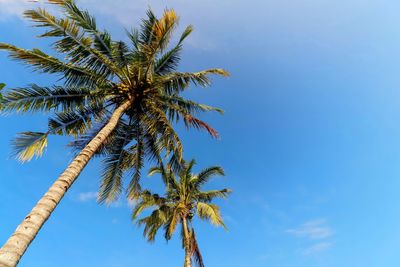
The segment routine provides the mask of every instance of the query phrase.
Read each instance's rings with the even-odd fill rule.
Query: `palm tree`
[[[185,164],[178,174],[179,178],[177,180],[174,173],[170,167],[165,168],[162,164],[149,170],[149,176],[160,172],[167,191],[163,197],[145,190],[141,193],[139,201],[134,208],[132,218],[137,221],[138,225],[144,225],[144,236],[151,242],[153,242],[159,229],[163,227],[165,233],[164,235],[167,240],[171,238],[178,224],[181,224],[182,231],[181,235],[183,247],[185,251],[185,256],[184,267],[190,267],[192,257],[195,263],[200,267],[204,266],[203,260],[197,243],[192,220],[195,214],[201,219],[210,221],[212,224],[226,228],[219,211],[219,207],[211,203],[216,197],[226,198],[231,191],[230,189],[202,191],[202,187],[215,175],[224,175],[223,169],[218,166],[214,166],[204,169],[197,174],[192,174],[192,169],[195,164],[194,160]],[[150,215],[139,219],[139,216],[147,209],[152,209]]]
[[[221,110],[185,99],[180,95],[192,84],[204,87],[210,85],[209,74],[228,76],[227,72],[221,69],[211,69],[193,73],[177,71],[183,42],[192,31],[192,27],[188,26],[183,32],[176,45],[169,47],[169,40],[178,23],[178,18],[173,10],[166,10],[161,18],[157,18],[150,9],[139,30],[127,31],[129,43],[122,41],[113,41],[108,31],[101,31],[97,28],[95,19],[86,11],[80,10],[72,0],[47,0],[52,4],[58,5],[63,11],[64,16],[59,18],[40,8],[26,11],[24,15],[38,26],[45,28],[46,32],[38,37],[51,37],[57,39],[52,46],[59,57],[51,56],[38,49],[27,50],[8,44],[0,43],[0,50],[7,50],[12,58],[24,62],[40,72],[57,74],[64,84],[44,87],[33,84],[27,87],[8,90],[4,97],[4,111],[29,112],[52,112],[46,132],[23,132],[14,142],[15,153],[19,160],[28,161],[35,156],[41,156],[47,146],[48,135],[64,135],[76,137],[71,146],[79,150],[76,157],[35,206],[0,250],[0,266],[15,266],[40,229],[91,158],[97,154],[107,156],[104,160],[105,168],[99,196],[100,202],[114,200],[122,191],[121,179],[125,171],[132,168],[135,170],[127,189],[129,197],[133,198],[140,192],[139,179],[145,157],[159,162],[162,153],[173,161],[175,169],[179,169],[182,159],[182,144],[173,127],[174,123],[183,120],[186,126],[206,130],[216,138],[217,132],[207,124],[196,117],[199,112],[214,111],[221,112]]]

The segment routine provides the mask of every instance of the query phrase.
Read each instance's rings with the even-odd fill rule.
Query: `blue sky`
[[[220,202],[229,232],[202,223],[197,224],[198,238],[207,266],[256,267],[354,267],[400,266],[400,228],[400,178],[400,31],[399,2],[392,0],[273,0],[167,1],[145,1],[107,0],[99,4],[92,0],[80,0],[82,6],[89,8],[117,38],[123,38],[123,27],[135,26],[147,7],[152,6],[159,15],[165,6],[174,7],[181,17],[181,25],[194,24],[196,31],[186,44],[182,69],[197,70],[212,67],[224,67],[233,74],[229,79],[215,79],[214,86],[206,90],[193,88],[188,94],[198,101],[221,107],[227,112],[222,116],[215,114],[205,116],[220,132],[222,140],[212,140],[203,133],[181,131],[187,158],[196,157],[199,168],[219,163],[226,169],[227,177],[213,181],[212,187],[230,187],[235,191],[228,201]],[[109,207],[97,205],[94,198],[99,182],[99,161],[93,161],[79,178],[28,250],[19,267],[85,266],[114,267],[137,266],[162,266],[169,267],[182,265],[183,255],[178,238],[167,243],[160,237],[154,245],[146,243],[139,229],[130,222],[130,206],[123,200]],[[10,141],[19,131],[42,130],[46,127],[46,117],[41,115],[0,116],[0,243],[4,242],[71,159],[72,154],[65,146],[69,140],[62,138],[52,138],[44,158],[22,165],[10,158]],[[20,19],[19,13],[27,6],[23,1],[0,0],[0,40],[29,48],[47,46],[45,42],[32,38],[37,32]],[[53,81],[52,77],[35,74],[25,67],[11,61],[2,53],[0,57],[0,80],[13,88],[33,82],[45,85]],[[157,183],[153,179],[142,177],[145,183]]]

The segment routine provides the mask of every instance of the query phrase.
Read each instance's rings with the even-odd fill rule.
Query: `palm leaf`
[[[36,132],[24,132],[19,134],[19,136],[13,140],[12,144],[13,148],[13,153],[17,159],[23,162],[31,160],[34,156],[39,157],[43,154],[44,151],[47,146],[47,141],[48,133]]]
[[[14,110],[18,112],[31,112],[57,110],[68,111],[82,107],[94,102],[100,101],[105,98],[100,93],[97,94],[86,88],[73,88],[56,86],[51,88],[47,87],[43,87],[33,84],[28,87],[13,89],[7,92],[4,97],[4,103],[5,109],[9,111]]]
[[[93,119],[98,120],[104,117],[106,112],[105,108],[101,105],[93,105],[78,109],[75,111],[57,112],[54,117],[49,119],[49,132],[60,135],[70,135],[76,137],[84,134],[88,132],[91,128]]]
[[[205,267],[202,255],[199,248],[194,230],[193,228],[190,233],[190,251],[196,267]]]
[[[217,226],[222,226],[226,228],[225,224],[224,224],[221,216],[219,210],[218,206],[211,204],[202,202],[198,202],[197,205],[197,212],[198,216],[202,219],[208,220],[213,224]]]
[[[165,74],[172,71],[175,71],[179,63],[180,59],[180,53],[182,49],[182,43],[186,37],[190,35],[190,34],[193,30],[193,26],[188,26],[184,31],[182,34],[180,39],[177,45],[167,52],[160,57],[157,61],[155,65],[155,73],[159,74],[160,75]]]
[[[110,203],[118,198],[122,191],[122,178],[125,170],[127,169],[125,165],[130,163],[128,159],[130,154],[126,150],[126,146],[129,142],[131,133],[129,130],[129,126],[125,128],[123,135],[117,137],[114,141],[110,152],[103,161],[103,165],[104,167],[102,177],[102,183],[100,188],[99,193],[98,201],[101,203],[105,201],[108,203]]]
[[[225,174],[223,168],[219,166],[212,166],[202,170],[200,173],[192,178],[192,183],[195,184],[196,187],[199,187],[206,183],[214,176],[224,176]]]
[[[65,63],[45,53],[38,49],[34,49],[30,50],[22,49],[12,45],[4,43],[0,43],[0,50],[5,50],[9,52],[9,56],[13,59],[21,61],[33,67],[34,70],[52,74],[55,73],[59,73],[63,74],[67,85],[90,86],[97,84],[101,84],[104,80],[105,77],[102,76],[97,73],[91,71],[69,63]]]
[[[232,191],[229,189],[223,189],[221,190],[215,190],[203,191],[197,194],[198,201],[210,203],[212,200],[218,197],[219,198],[227,198],[228,196]]]

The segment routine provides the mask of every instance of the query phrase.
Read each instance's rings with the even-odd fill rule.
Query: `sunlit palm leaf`
[[[38,157],[42,155],[44,151],[47,146],[47,141],[48,133],[34,132],[24,132],[19,134],[18,138],[15,138],[12,144],[13,148],[13,152],[17,159],[23,162],[31,160],[34,156]]]

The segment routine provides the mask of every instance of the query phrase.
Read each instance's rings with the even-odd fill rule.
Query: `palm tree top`
[[[165,237],[168,241],[172,236],[176,228],[177,224],[181,222],[182,218],[188,218],[190,222],[196,214],[200,219],[208,221],[214,225],[226,228],[219,210],[218,206],[212,203],[217,198],[225,198],[231,193],[231,189],[209,190],[203,191],[203,186],[209,182],[214,176],[224,176],[224,170],[219,166],[212,166],[204,169],[196,174],[192,172],[193,167],[195,164],[195,159],[185,163],[184,166],[177,175],[172,170],[169,166],[165,167],[162,165],[149,169],[149,176],[156,174],[160,174],[165,185],[166,190],[164,195],[152,194],[149,190],[145,190],[141,193],[139,202],[135,205],[132,216],[132,220],[137,220],[138,225],[145,225],[144,234],[149,241],[154,241],[157,231],[164,226]],[[152,213],[144,218],[138,219],[145,209],[153,209]]]
[[[183,121],[187,127],[206,130],[213,138],[218,136],[217,131],[196,116],[203,112],[214,111],[222,113],[221,109],[198,103],[180,96],[191,84],[204,87],[212,84],[208,76],[212,74],[227,76],[227,72],[222,69],[211,69],[195,72],[181,72],[177,70],[184,41],[193,30],[192,26],[186,27],[175,45],[170,44],[172,35],[178,24],[179,18],[173,10],[165,10],[160,19],[149,9],[139,28],[127,32],[128,42],[113,40],[110,33],[104,30],[99,30],[95,19],[88,11],[79,9],[74,0],[48,0],[48,2],[61,8],[63,12],[60,18],[41,8],[26,11],[23,15],[37,26],[46,30],[39,38],[52,38],[56,40],[52,46],[57,56],[52,56],[39,49],[23,49],[10,44],[0,43],[0,50],[5,50],[9,52],[10,57],[33,67],[36,71],[57,75],[62,80],[62,85],[41,86],[34,84],[25,87],[10,89],[4,94],[4,111],[29,112],[51,112],[46,132],[23,132],[14,141],[15,156],[22,161],[27,161],[36,156],[41,156],[47,146],[49,135],[67,135],[75,138],[71,146],[79,150],[89,143],[99,132],[116,109],[125,104],[129,104],[115,129],[96,153],[103,156],[103,177],[99,197],[99,201],[113,201],[122,191],[122,175],[133,170],[128,192],[132,198],[141,190],[138,182],[145,159],[158,162],[162,160],[162,155],[170,157],[174,170],[181,167],[183,146],[180,139],[173,126],[175,122]]]

